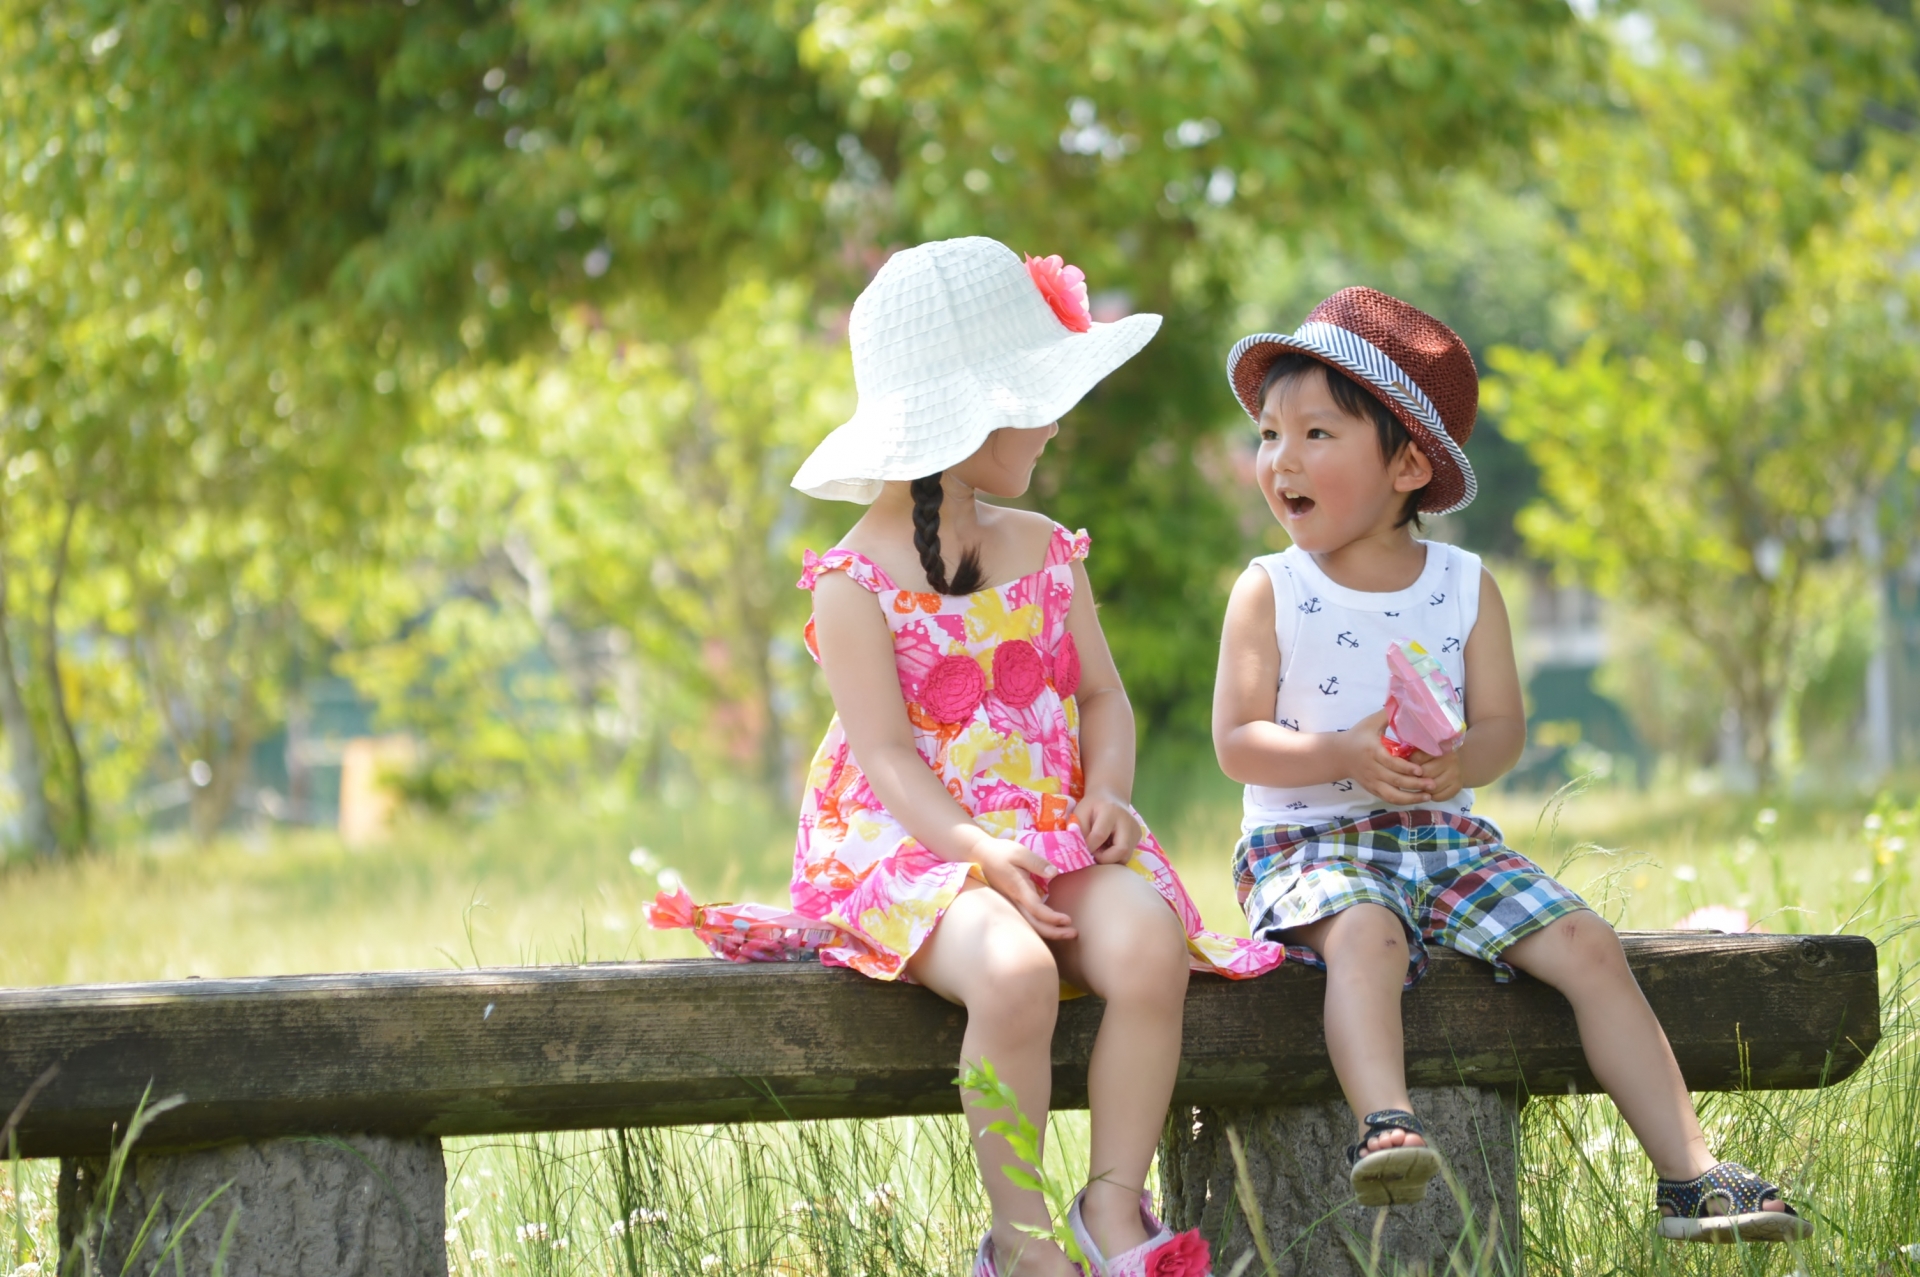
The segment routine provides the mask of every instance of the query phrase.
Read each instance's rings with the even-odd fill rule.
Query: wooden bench
[[[916,987],[878,984],[811,964],[739,966],[709,960],[237,979],[0,990],[0,1116],[58,1065],[15,1123],[21,1155],[61,1158],[61,1231],[70,1238],[93,1199],[113,1133],[144,1095],[185,1097],[144,1132],[121,1194],[141,1209],[158,1196],[166,1229],[222,1181],[242,1209],[225,1270],[287,1276],[445,1272],[443,1136],[652,1125],[954,1112],[962,1012]],[[1195,977],[1189,998],[1176,1112],[1162,1156],[1162,1188],[1173,1223],[1225,1231],[1229,1258],[1249,1244],[1245,1216],[1229,1209],[1235,1173],[1223,1132],[1238,1128],[1276,1252],[1317,1223],[1326,1240],[1293,1248],[1294,1272],[1343,1272],[1339,1227],[1370,1230],[1358,1207],[1341,1208],[1339,1147],[1352,1137],[1322,1041],[1323,976],[1291,966],[1249,983]],[[1833,1083],[1857,1069],[1880,1035],[1876,952],[1866,938],[1643,933],[1624,937],[1629,957],[1693,1089],[1804,1088]],[[1405,1001],[1409,1078],[1440,1147],[1452,1157],[1478,1228],[1517,1238],[1514,1119],[1526,1095],[1593,1088],[1565,1000],[1535,981],[1497,987],[1486,964],[1436,950],[1429,976]],[[1393,1210],[1382,1238],[1386,1253],[1414,1263],[1446,1251],[1468,1225],[1452,1195],[1436,1191],[1423,1206]],[[1101,1005],[1089,997],[1064,1004],[1054,1045],[1056,1106],[1080,1106]],[[225,1222],[225,1207],[196,1222],[181,1245],[188,1272],[205,1271]]]

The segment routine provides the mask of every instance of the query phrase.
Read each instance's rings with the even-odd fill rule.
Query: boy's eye
[[[1259,433],[1262,441],[1276,441],[1279,437],[1278,431],[1270,428],[1262,428]]]
[[[1326,438],[1332,438],[1331,434],[1322,428],[1315,427],[1310,429],[1307,436],[1309,439]]]

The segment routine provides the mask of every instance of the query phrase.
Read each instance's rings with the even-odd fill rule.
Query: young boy
[[[1473,500],[1476,481],[1463,450],[1477,415],[1477,372],[1465,344],[1439,320],[1370,288],[1348,288],[1325,300],[1295,333],[1250,335],[1234,347],[1227,366],[1235,394],[1260,429],[1256,481],[1293,546],[1255,560],[1238,580],[1227,609],[1213,713],[1213,736],[1222,770],[1246,785],[1244,827],[1235,862],[1238,891],[1254,936],[1289,943],[1297,956],[1328,971],[1325,1020],[1330,1056],[1361,1133],[1349,1152],[1353,1187],[1363,1205],[1417,1202],[1441,1164],[1409,1109],[1399,997],[1425,972],[1425,944],[1437,943],[1491,962],[1502,982],[1517,968],[1557,988],[1573,1006],[1590,1066],[1654,1161],[1661,1236],[1689,1240],[1794,1240],[1813,1231],[1767,1181],[1710,1155],[1668,1041],[1632,975],[1614,931],[1567,888],[1505,846],[1495,825],[1471,814],[1474,790],[1510,770],[1525,745],[1524,709],[1507,614],[1496,584],[1472,553],[1414,537],[1421,513],[1451,514]],[[1465,738],[1450,752],[1399,757],[1383,742],[1390,642],[1417,639],[1464,694]]]

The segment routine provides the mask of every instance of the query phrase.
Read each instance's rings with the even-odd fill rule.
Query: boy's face
[[[1310,553],[1333,553],[1362,538],[1395,532],[1406,494],[1426,484],[1432,477],[1431,463],[1417,447],[1405,446],[1391,459],[1383,459],[1377,428],[1372,421],[1345,413],[1332,398],[1324,376],[1316,371],[1286,378],[1270,388],[1259,419],[1260,442],[1255,473],[1266,501],[1295,544]]]

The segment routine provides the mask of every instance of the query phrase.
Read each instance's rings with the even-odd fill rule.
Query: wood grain
[[[187,1098],[150,1128],[146,1148],[335,1131],[441,1135],[950,1111],[963,1013],[924,991],[808,964],[738,966],[712,960],[213,980],[0,990],[0,1113],[7,1113],[51,1062],[62,1069],[26,1112],[18,1134],[25,1156],[100,1154],[144,1091]],[[1694,1089],[1763,1088],[1813,1087],[1852,1073],[1879,1038],[1875,946],[1863,937],[1721,936],[1650,932],[1624,937],[1629,956]],[[1487,965],[1436,949],[1428,978],[1405,999],[1410,1083],[1562,1091],[1591,1087],[1569,1008],[1556,992],[1530,980],[1498,987]],[[1234,1106],[1329,1099],[1337,1094],[1322,1040],[1323,977],[1291,966],[1252,982],[1195,977],[1189,998],[1179,1101]],[[1057,1104],[1084,1104],[1085,1068],[1101,1005],[1087,997],[1064,1004],[1054,1046]]]

